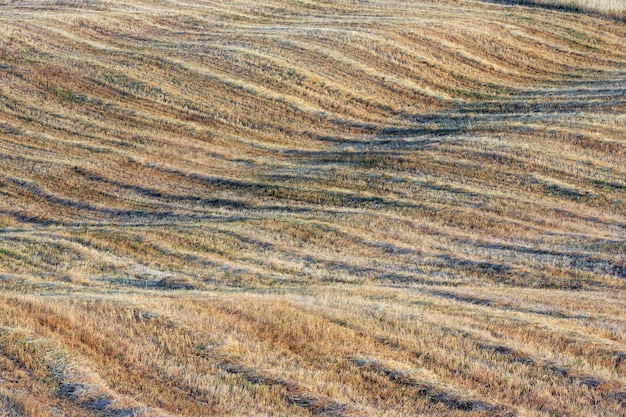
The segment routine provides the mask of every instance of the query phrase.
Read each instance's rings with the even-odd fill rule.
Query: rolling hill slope
[[[0,2],[0,414],[83,416],[327,415],[332,416],[618,416],[626,414],[626,28],[621,20],[551,9],[461,0],[455,1],[25,1]]]

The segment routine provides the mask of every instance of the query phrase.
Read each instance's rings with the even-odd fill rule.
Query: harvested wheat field
[[[626,26],[619,13],[468,0],[374,0],[368,1],[274,0],[72,0],[0,0],[0,416],[334,416],[582,416],[626,416]]]

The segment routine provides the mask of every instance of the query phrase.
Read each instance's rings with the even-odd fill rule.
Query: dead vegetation
[[[556,8],[513,7],[493,2],[383,1],[358,2],[278,1],[18,1],[0,1],[0,414],[10,416],[496,416],[621,416],[626,414],[626,117],[626,34],[622,21]]]

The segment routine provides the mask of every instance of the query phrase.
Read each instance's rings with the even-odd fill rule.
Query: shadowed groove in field
[[[246,380],[253,384],[262,384],[270,386],[279,386],[285,390],[285,398],[287,402],[296,406],[302,407],[317,415],[340,417],[348,415],[360,416],[365,414],[353,411],[345,404],[337,402],[330,398],[325,397],[312,394],[306,391],[307,390],[294,382],[274,377],[263,373],[253,369],[249,369],[239,364],[225,361],[219,367],[229,373],[242,376]],[[348,410],[349,414],[345,414]]]
[[[480,400],[465,398],[457,392],[438,387],[433,382],[425,380],[420,380],[402,371],[387,368],[375,360],[364,358],[349,358],[350,362],[367,371],[379,373],[387,377],[391,381],[397,384],[413,388],[417,391],[418,395],[423,395],[428,397],[432,401],[436,403],[443,403],[448,407],[454,409],[468,411],[474,410],[481,411],[489,411],[491,415],[512,417],[518,414],[513,410],[503,410],[503,407],[493,405]]]

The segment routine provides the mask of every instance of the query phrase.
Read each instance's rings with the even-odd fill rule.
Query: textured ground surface
[[[626,409],[626,26],[621,21],[557,10],[466,1],[91,1],[15,1],[0,1],[0,415],[21,416],[412,416],[625,416]]]

